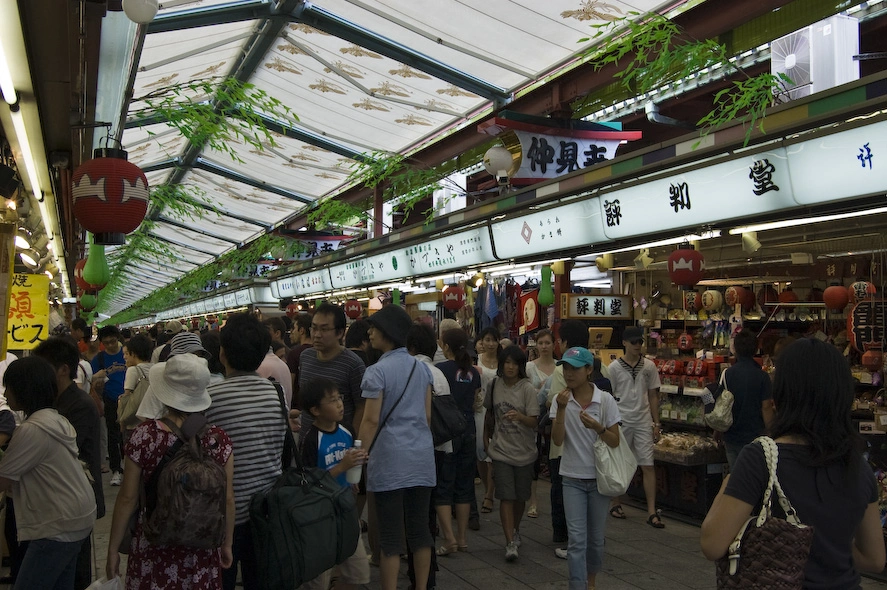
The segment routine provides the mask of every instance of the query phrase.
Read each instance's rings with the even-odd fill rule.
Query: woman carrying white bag
[[[607,493],[617,495],[625,492],[609,489],[616,481],[625,479],[624,473],[633,474],[636,468],[628,464],[634,459],[619,430],[620,415],[615,398],[588,382],[593,370],[594,357],[586,348],[575,347],[567,350],[557,364],[563,366],[563,375],[567,388],[560,392],[551,408],[552,426],[552,443],[564,446],[559,472],[563,478],[564,500],[568,533],[567,555],[570,590],[593,590],[597,573],[602,569],[605,530],[610,499],[599,487],[603,486]],[[595,456],[606,456],[609,463],[607,486],[599,479]],[[595,447],[604,442],[610,450]],[[613,467],[624,475],[613,474]],[[627,455],[621,454],[617,450],[628,450]]]

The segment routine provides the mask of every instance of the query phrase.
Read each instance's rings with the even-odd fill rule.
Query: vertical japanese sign
[[[3,330],[4,332],[8,330],[8,313],[10,301],[10,295],[12,284],[12,273],[14,261],[14,241],[16,230],[16,224],[10,223],[0,223],[0,303],[4,312],[2,316]],[[6,355],[7,345],[6,339],[4,339],[0,348],[0,359],[4,359]]]
[[[49,279],[46,275],[13,274],[9,286],[9,304],[7,318],[7,327],[6,348],[30,350],[34,348],[49,336]]]

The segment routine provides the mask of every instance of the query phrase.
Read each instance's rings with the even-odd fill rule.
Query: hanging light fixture
[[[94,243],[101,245],[121,245],[125,243],[125,234],[132,232],[138,227],[147,212],[149,193],[147,178],[139,167],[127,161],[127,151],[110,148],[101,148],[94,151],[94,158],[82,164],[74,173],[72,179],[73,210],[77,219],[86,230],[94,234]]]
[[[123,0],[123,9],[127,17],[134,22],[140,24],[149,24],[154,18],[158,10],[158,0]]]

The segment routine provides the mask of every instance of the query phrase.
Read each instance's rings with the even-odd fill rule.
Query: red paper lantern
[[[745,289],[740,286],[731,286],[726,289],[724,296],[726,304],[731,308],[735,307],[737,304],[741,304],[744,302],[745,294],[744,295]]]
[[[670,254],[667,263],[667,267],[671,281],[676,285],[682,288],[692,288],[702,279],[705,267],[704,256],[693,248],[689,243],[685,242]]]
[[[768,284],[760,288],[757,294],[757,301],[762,308],[768,303],[779,303],[779,296],[773,286]]]
[[[689,290],[683,292],[684,300],[684,309],[689,313],[696,313],[702,309],[701,296],[696,290]]]
[[[456,311],[462,308],[467,303],[467,297],[464,288],[458,285],[452,285],[445,288],[443,292],[443,304],[446,309]]]
[[[779,293],[778,298],[779,303],[795,303],[799,301],[797,294],[790,288],[788,288]]]
[[[139,167],[127,161],[127,151],[103,147],[94,151],[94,159],[84,162],[74,173],[72,178],[73,212],[83,228],[93,233],[95,244],[118,245],[125,243],[125,234],[132,232],[138,227],[147,212],[149,195],[147,178]]]
[[[875,285],[866,281],[860,280],[851,284],[848,290],[851,303],[855,303],[872,298],[876,292]]]
[[[842,286],[834,285],[825,289],[823,296],[823,300],[829,310],[840,311],[844,309],[847,305],[849,303],[850,297],[848,290]]]
[[[294,319],[299,313],[299,309],[298,304],[294,303],[289,303],[286,308],[286,314],[290,319]]]
[[[81,291],[95,290],[96,286],[90,284],[82,278],[82,273],[83,269],[87,262],[87,258],[84,258],[76,263],[74,271],[74,276],[77,287]]]
[[[678,349],[682,351],[686,351],[693,350],[693,339],[687,332],[683,332],[678,339]]]
[[[351,299],[345,302],[344,309],[345,313],[349,318],[354,319],[360,318],[363,312],[363,308],[360,302],[355,299]]]

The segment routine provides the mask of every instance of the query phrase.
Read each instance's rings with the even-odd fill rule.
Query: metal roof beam
[[[212,25],[239,22],[267,18],[277,12],[270,3],[263,0],[254,0],[250,2],[240,2],[213,7],[188,9],[166,14],[157,15],[147,28],[147,34],[173,31]]]
[[[309,205],[313,204],[315,200],[293,192],[268,184],[264,182],[238,173],[203,159],[199,158],[192,164],[194,168],[215,174],[231,180],[235,181],[293,200]]]

